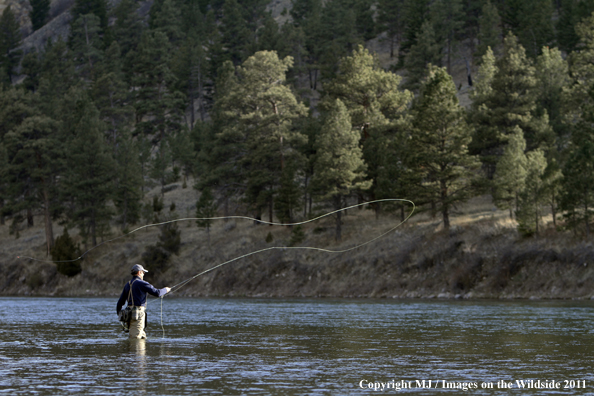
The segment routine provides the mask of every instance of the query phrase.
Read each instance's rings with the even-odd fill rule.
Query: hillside
[[[448,232],[443,231],[438,220],[421,213],[394,231],[374,242],[347,253],[338,254],[301,250],[271,250],[233,262],[191,281],[174,294],[180,296],[331,297],[449,298],[588,298],[594,296],[594,256],[592,245],[551,229],[537,238],[522,239],[516,233],[515,224],[509,221],[507,212],[496,210],[488,197],[478,197],[463,206],[452,221],[454,227]],[[129,277],[129,268],[140,260],[146,246],[157,242],[158,227],[143,229],[129,236],[101,246],[84,257],[82,273],[71,278],[57,273],[55,264],[18,258],[26,255],[45,260],[43,230],[38,227],[22,230],[18,239],[9,235],[7,225],[1,227],[0,294],[5,295],[89,296],[116,296]],[[182,243],[180,255],[174,256],[170,268],[159,276],[149,272],[147,279],[158,287],[179,284],[204,270],[245,254],[273,246],[286,247],[291,234],[288,227],[256,225],[251,221],[230,220],[215,222],[208,237],[205,230],[197,227],[193,221],[179,221]],[[335,244],[332,217],[304,226],[306,239],[299,245],[338,250],[358,245],[390,229],[399,223],[399,216],[383,213],[377,219],[371,210],[350,210],[345,218],[342,244]],[[175,201],[177,218],[193,216],[196,192],[175,183],[165,197],[165,209]],[[272,242],[266,243],[268,232],[274,237]],[[60,227],[56,227],[56,234],[62,233]]]

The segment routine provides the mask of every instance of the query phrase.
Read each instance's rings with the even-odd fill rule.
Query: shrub
[[[67,228],[64,228],[63,234],[57,238],[51,252],[52,259],[56,262],[58,272],[69,277],[79,274],[82,270],[80,260],[74,261],[69,260],[75,260],[78,256],[78,250],[73,241],[69,235]]]
[[[293,227],[289,244],[291,245],[289,246],[294,246],[299,244],[303,242],[305,239],[305,234],[301,225],[298,225]]]

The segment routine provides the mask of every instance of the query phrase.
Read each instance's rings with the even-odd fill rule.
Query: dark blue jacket
[[[119,313],[126,301],[128,306],[146,306],[147,293],[148,293],[156,297],[160,297],[166,294],[166,288],[160,289],[155,289],[152,285],[136,276],[132,278],[133,285],[132,286],[132,298],[128,299],[130,288],[130,282],[127,282],[117,303],[117,313]],[[134,304],[132,304],[132,299],[133,297]]]

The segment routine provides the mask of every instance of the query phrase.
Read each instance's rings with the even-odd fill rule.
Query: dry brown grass
[[[413,217],[406,223],[378,240],[345,253],[328,253],[306,250],[279,249],[290,244],[291,228],[284,226],[255,225],[251,220],[238,219],[214,221],[209,235],[192,220],[179,221],[182,243],[180,256],[173,256],[170,268],[157,278],[151,272],[147,278],[157,286],[174,285],[199,273],[236,257],[273,246],[279,247],[235,261],[196,279],[177,291],[177,295],[196,296],[216,295],[237,296],[322,296],[423,297],[589,297],[594,283],[594,255],[589,244],[574,239],[571,235],[549,231],[538,238],[522,239],[517,235],[515,222],[509,219],[508,212],[495,209],[488,196],[474,198],[460,207],[452,217],[452,229],[443,231],[439,217],[432,218],[428,212]],[[8,233],[8,225],[0,227],[3,257],[0,261],[0,282],[2,294],[85,295],[117,295],[129,275],[129,268],[140,260],[146,246],[157,243],[159,227],[146,228],[90,251],[82,262],[83,272],[72,278],[57,274],[54,264],[28,260],[16,260],[16,256],[27,255],[44,259],[44,236],[39,217],[35,228],[21,230],[19,239]],[[399,215],[382,212],[379,217],[371,210],[350,209],[344,218],[342,242],[335,242],[334,218],[328,217],[303,226],[305,240],[299,245],[334,250],[346,249],[370,240],[400,223]],[[177,188],[165,193],[163,219],[193,217],[198,194],[190,187],[183,189],[180,183]],[[156,187],[146,194],[147,201],[161,191]],[[168,209],[173,201],[177,211],[171,214]],[[274,237],[271,243],[265,241],[269,233]],[[59,235],[63,229],[57,225],[54,232]],[[112,238],[121,234],[114,228]]]

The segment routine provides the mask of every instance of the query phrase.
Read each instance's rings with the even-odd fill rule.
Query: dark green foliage
[[[62,191],[65,199],[69,199],[72,206],[69,216],[72,223],[78,226],[84,238],[90,237],[92,246],[97,246],[97,236],[103,236],[113,213],[108,203],[113,193],[113,173],[116,168],[116,164],[103,135],[105,127],[99,116],[98,111],[85,92],[71,90],[69,99],[65,105],[74,110],[72,116],[69,134],[69,143],[67,153],[64,186]]]
[[[159,214],[162,210],[164,207],[163,198],[156,195],[154,195],[153,198],[152,204],[152,208],[154,213]]]
[[[0,83],[12,84],[12,79],[16,66],[18,66],[22,51],[15,49],[20,45],[21,39],[21,35],[19,23],[16,19],[14,14],[11,10],[11,5],[5,8],[0,19]]]
[[[266,243],[270,243],[274,240],[273,236],[271,232],[268,232],[267,237],[266,235],[265,241]]]
[[[58,272],[69,277],[79,274],[82,270],[80,260],[76,260],[79,254],[78,250],[68,232],[67,228],[64,228],[63,234],[56,238],[55,244],[51,251],[51,256],[53,261],[56,262]]]
[[[172,254],[179,255],[181,244],[181,232],[178,228],[176,223],[168,223],[161,226],[160,227],[161,232],[159,236],[159,240],[156,245],[151,245],[147,246],[145,251],[142,255],[142,260],[145,266],[158,273],[164,273],[169,267],[169,262]]]
[[[472,183],[480,163],[475,156],[469,155],[467,147],[471,139],[471,130],[467,124],[465,111],[459,104],[454,83],[451,77],[444,68],[431,66],[420,90],[420,94],[412,106],[413,128],[410,145],[411,156],[409,166],[421,177],[421,182],[416,188],[415,200],[432,203],[442,215],[444,228],[448,229],[450,225],[449,217],[453,206],[458,202],[462,202],[472,196]]]
[[[95,15],[99,20],[99,25],[102,32],[105,32],[108,24],[107,9],[107,4],[106,0],[75,0],[75,3],[71,10],[71,13],[74,21],[81,16],[91,14]]]
[[[46,23],[49,14],[50,6],[50,0],[30,0],[31,10],[29,15],[32,23],[33,30],[37,30],[41,28]]]
[[[405,64],[407,70],[406,87],[412,89],[418,89],[421,80],[429,64],[441,66],[441,54],[440,47],[437,41],[435,31],[433,25],[430,21],[426,21],[421,28],[415,43],[410,47],[410,51],[406,57]]]
[[[377,18],[376,29],[378,33],[385,32],[387,36],[386,40],[390,43],[390,58],[394,57],[396,45],[402,42],[405,24],[404,6],[405,0],[379,0],[377,5],[378,9],[378,16]]]
[[[196,217],[199,219],[195,221],[198,227],[205,227],[208,233],[211,225],[213,221],[212,218],[216,216],[216,212],[217,208],[215,201],[210,188],[202,189],[200,197],[197,202],[196,207]]]
[[[289,242],[289,246],[296,246],[303,242],[305,239],[305,231],[304,233],[303,228],[300,224],[296,226],[292,227],[291,237]]]
[[[146,247],[144,254],[142,254],[141,259],[143,263],[145,268],[149,268],[156,273],[161,273],[165,272],[168,268],[169,260],[172,254],[159,246],[151,245]]]

